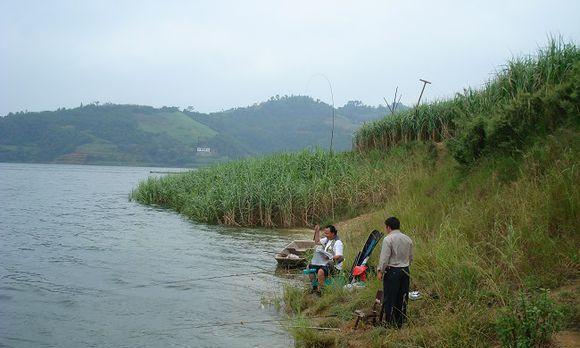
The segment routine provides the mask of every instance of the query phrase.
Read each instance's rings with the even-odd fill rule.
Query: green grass
[[[138,128],[149,133],[159,134],[161,133],[185,144],[196,145],[202,140],[209,139],[219,134],[209,127],[196,121],[179,111],[174,112],[160,112],[152,115],[148,114],[135,115],[138,121]]]
[[[468,88],[451,99],[425,104],[367,124],[360,128],[355,135],[355,148],[360,151],[379,148],[384,149],[415,140],[427,140],[436,142],[450,141],[452,154],[461,163],[470,163],[486,152],[494,152],[500,149],[517,150],[522,148],[529,136],[541,133],[549,133],[568,121],[578,122],[578,115],[580,67],[580,52],[574,43],[565,43],[562,39],[555,38],[545,47],[540,49],[536,55],[511,60],[481,89]]]
[[[346,331],[335,340],[363,347],[487,347],[501,344],[500,334],[508,329],[497,326],[498,317],[511,310],[521,292],[532,295],[543,289],[553,289],[577,280],[580,269],[578,250],[580,244],[578,206],[580,202],[580,181],[579,164],[580,138],[577,130],[560,130],[536,144],[518,158],[498,157],[483,159],[469,169],[460,166],[442,146],[434,157],[427,146],[420,146],[404,172],[408,173],[399,183],[400,189],[389,196],[381,210],[344,225],[339,224],[339,232],[345,243],[346,260],[352,262],[355,253],[364,244],[368,231],[381,227],[386,216],[395,214],[402,222],[402,229],[414,239],[416,259],[411,268],[411,288],[420,290],[424,298],[410,303],[408,324],[401,330],[384,330],[367,326],[353,333],[348,331],[354,321],[354,309],[370,309],[375,292],[381,286],[377,280],[371,280],[368,288],[348,294],[336,289],[328,289],[320,300],[308,294],[306,289],[285,289],[293,295],[285,298],[289,312],[295,314],[293,301],[300,303],[302,319],[329,314],[339,314],[341,328]],[[547,338],[558,325],[552,321],[546,323]],[[577,320],[577,313],[572,311],[564,322]],[[310,319],[306,326],[320,325],[320,319]],[[379,248],[373,254],[371,263],[377,265]],[[536,317],[531,315],[527,327],[534,326]],[[577,292],[569,301],[578,306]],[[519,337],[518,341],[527,342],[526,338]],[[519,163],[515,167],[508,165],[515,162]],[[309,339],[298,334],[301,340]],[[338,343],[329,346],[342,346]]]
[[[169,207],[200,221],[239,225],[292,226],[339,220],[365,212],[375,212],[339,226],[339,233],[345,245],[345,259],[351,262],[372,229],[382,228],[385,217],[395,215],[402,221],[402,229],[414,239],[416,257],[412,269],[412,288],[420,290],[425,298],[410,303],[408,322],[401,331],[368,327],[352,332],[353,310],[370,308],[380,282],[371,279],[367,288],[349,294],[339,287],[328,287],[321,298],[308,295],[306,289],[286,287],[284,294],[285,307],[291,315],[298,315],[300,329],[291,330],[299,346],[416,347],[486,347],[517,342],[545,345],[555,329],[578,321],[578,291],[572,297],[560,295],[556,300],[568,304],[568,310],[561,310],[542,299],[536,300],[540,291],[578,283],[580,268],[578,249],[580,242],[580,185],[580,54],[575,45],[554,40],[535,56],[512,60],[481,90],[469,89],[449,100],[423,105],[417,109],[399,113],[363,127],[356,135],[356,152],[331,154],[319,151],[277,155],[226,164],[182,175],[146,180],[133,192],[132,197],[141,202]],[[521,294],[530,299],[528,308],[539,308],[550,318],[564,318],[564,323],[541,321],[537,315],[522,316],[516,299]],[[304,328],[325,323],[343,329],[340,334],[314,332]],[[532,337],[523,328],[538,327],[544,334]],[[318,317],[332,315],[334,320],[328,322]],[[370,262],[377,264],[378,250]],[[516,332],[513,340],[505,339]]]
[[[383,154],[379,151],[372,151],[364,154],[348,153],[331,154],[321,151],[305,151],[298,153],[286,153],[222,164],[179,175],[148,179],[140,184],[132,194],[132,198],[142,203],[166,206],[202,222],[247,226],[303,226],[353,215],[380,204],[394,190],[401,175],[401,166],[381,160]],[[412,155],[412,150],[401,149],[398,155],[401,162]]]

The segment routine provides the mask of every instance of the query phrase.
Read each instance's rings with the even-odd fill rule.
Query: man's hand
[[[314,235],[313,239],[315,243],[316,244],[320,244],[320,227],[317,223],[314,228]]]
[[[378,271],[377,275],[377,279],[380,281],[382,281],[383,275],[381,271]]]

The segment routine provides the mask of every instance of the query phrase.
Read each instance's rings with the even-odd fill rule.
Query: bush
[[[551,335],[561,327],[563,317],[562,313],[548,296],[547,292],[544,291],[539,294],[525,296],[522,292],[515,302],[510,304],[497,319],[496,328],[503,347],[517,348],[537,347],[549,342]]]

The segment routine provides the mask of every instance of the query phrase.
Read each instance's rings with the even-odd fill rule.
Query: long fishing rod
[[[200,329],[217,328],[229,326],[237,326],[241,328],[255,330],[256,328],[251,326],[256,325],[275,323],[292,322],[298,318],[281,318],[279,319],[271,319],[247,321],[226,322],[208,323],[195,326],[183,326],[158,330],[154,331],[164,333],[182,330],[189,330]],[[342,331],[338,328],[310,326],[289,325],[288,328],[305,329],[332,331]],[[337,317],[337,315],[326,315],[324,316],[320,316],[308,317],[308,319],[317,319]],[[261,326],[260,331],[273,331]]]
[[[330,150],[331,154],[332,152],[333,146],[333,142],[335,126],[335,105],[332,86],[330,81],[328,77],[322,73],[318,73],[313,75],[309,78],[307,85],[307,90],[310,83],[313,78],[319,76],[325,79],[328,84],[331,96],[332,106],[332,127],[331,133]]]
[[[266,319],[262,320],[244,321],[227,322],[209,323],[201,325],[187,327],[193,329],[213,327],[234,326],[238,325],[257,324],[262,324],[276,322],[283,322],[292,321],[297,318],[280,318],[278,319]],[[324,316],[307,317],[311,319],[328,318],[335,317],[338,315],[326,315]]]
[[[187,279],[162,282],[154,282],[150,283],[124,287],[114,288],[110,289],[106,289],[103,291],[113,291],[130,289],[150,287],[163,285],[167,285],[183,283],[187,283],[199,281],[215,280],[216,279],[230,278],[243,276],[263,274],[271,274],[271,271],[262,270],[264,271],[258,271],[242,273],[238,273],[225,275],[221,275],[206,277],[191,278]]]

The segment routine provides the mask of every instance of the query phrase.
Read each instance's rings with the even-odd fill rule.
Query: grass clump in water
[[[230,225],[275,227],[305,226],[318,222],[356,214],[370,207],[375,207],[396,189],[398,177],[403,175],[396,165],[384,163],[382,152],[372,151],[364,154],[348,153],[330,153],[318,150],[295,153],[285,153],[222,164],[182,174],[150,179],[140,183],[130,196],[141,203],[161,205],[182,213],[197,221]],[[410,150],[400,150],[401,161],[412,155]]]

